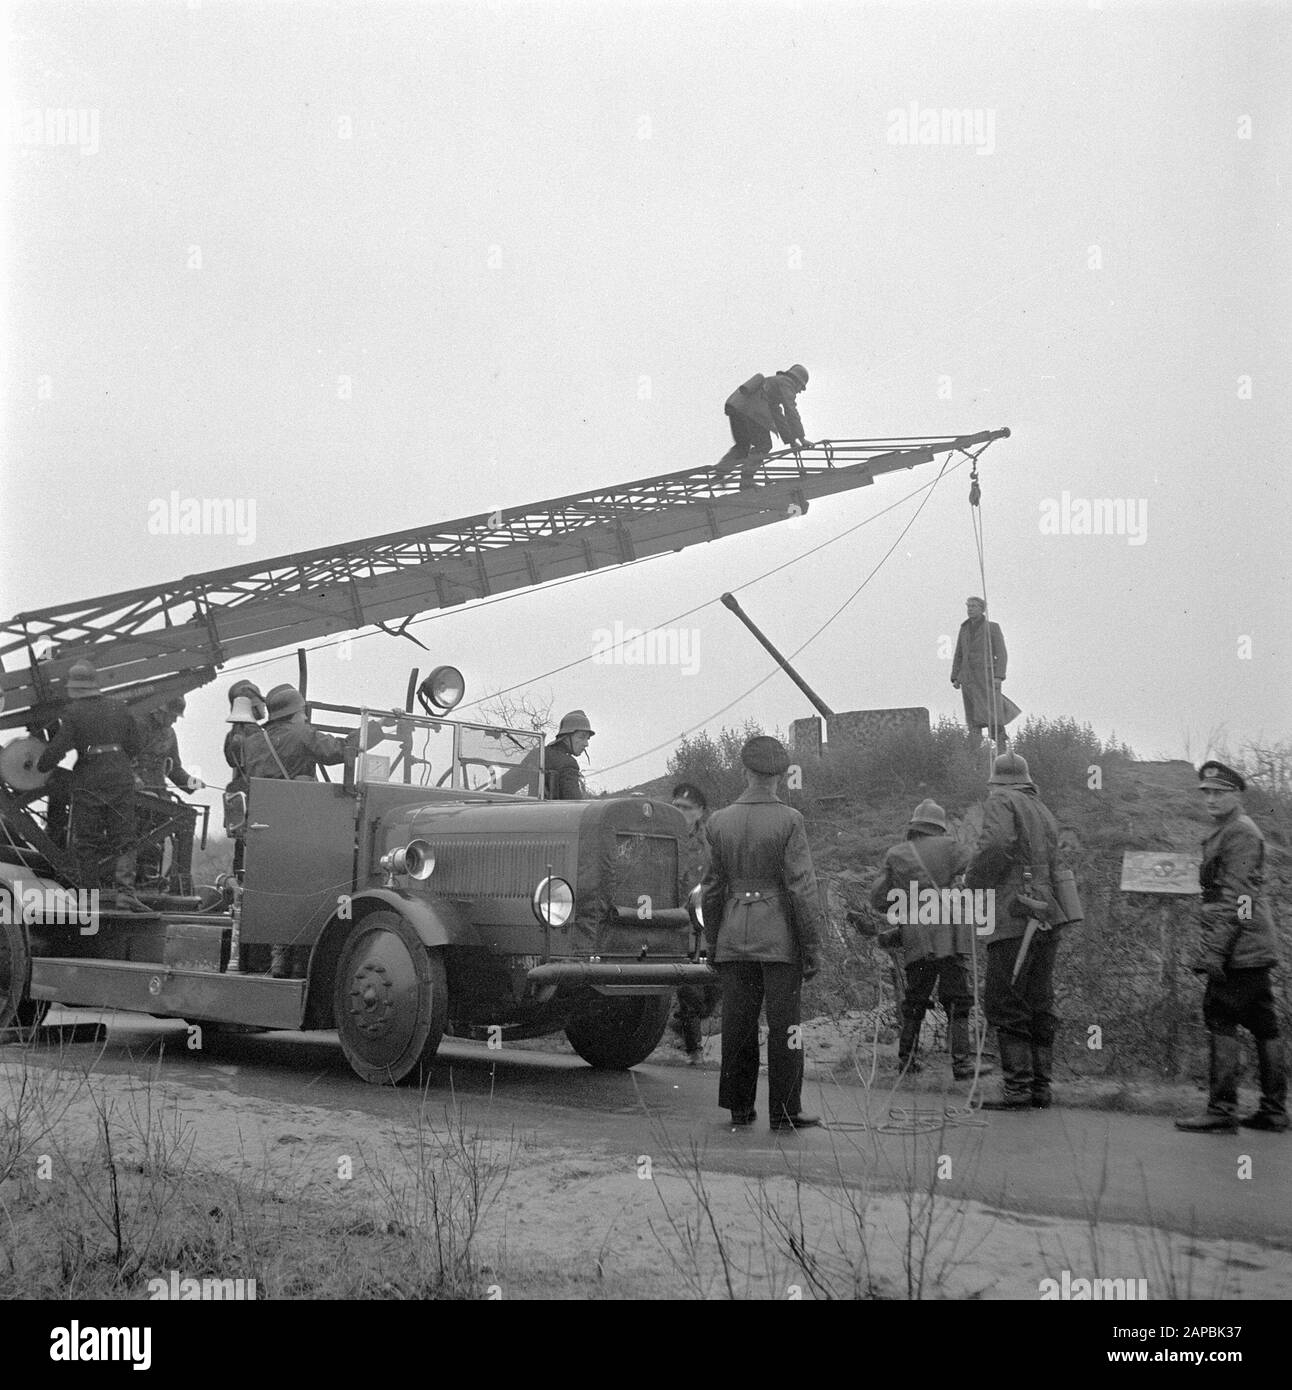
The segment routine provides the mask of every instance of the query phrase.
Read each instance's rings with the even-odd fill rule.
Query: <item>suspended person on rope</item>
[[[71,776],[71,847],[77,861],[80,886],[89,890],[100,889],[100,861],[113,858],[117,909],[132,912],[151,911],[134,893],[136,878],[135,774],[132,760],[143,748],[139,725],[123,700],[100,693],[98,673],[90,663],[80,660],[71,667],[66,685],[67,703],[60,713],[57,732],[37,761],[37,770],[50,773],[70,750],[78,754]]]
[[[545,748],[544,762],[546,787],[545,794],[548,800],[580,800],[588,798],[577,759],[585,752],[591,738],[595,733],[584,710],[576,709],[565,714],[561,719],[556,737]]]
[[[822,910],[803,816],[779,800],[776,787],[789,765],[788,752],[776,738],[760,735],[750,738],[741,749],[746,789],[734,804],[714,813],[709,820],[710,863],[703,884],[703,917],[710,958],[722,980],[722,1050],[719,1105],[730,1110],[733,1126],[753,1124],[759,1069],[759,1015],[765,1005],[768,1028],[767,1055],[769,1116],[772,1130],[796,1130],[820,1125],[820,1118],[801,1112],[804,1053],[801,1034],[801,987],[819,971]]]
[[[1006,674],[1007,652],[1002,632],[997,622],[987,622],[985,600],[972,595],[966,601],[967,617],[960,627],[950,678],[953,687],[962,693],[966,720],[972,749],[981,746],[983,727],[989,728],[998,752],[1005,748],[1007,741],[1004,726],[1020,712],[1003,694],[1001,686]]]
[[[771,449],[771,432],[777,433],[786,446],[802,449],[810,447],[804,437],[804,430],[795,402],[796,395],[805,390],[808,382],[808,370],[799,363],[770,377],[757,374],[734,391],[724,405],[735,444],[714,467],[715,478],[724,477],[736,463],[741,463],[741,489],[754,487],[754,475]]]
[[[1275,923],[1264,887],[1265,841],[1262,832],[1240,808],[1246,779],[1235,770],[1213,759],[1199,769],[1199,788],[1214,828],[1204,839],[1199,879],[1202,890],[1201,930],[1194,970],[1207,978],[1202,1010],[1210,1038],[1209,1102],[1201,1115],[1176,1121],[1176,1128],[1187,1132],[1236,1133],[1238,1124],[1257,1130],[1279,1132],[1288,1130],[1286,1066],[1271,981],[1272,969],[1279,964]],[[1238,1027],[1246,1028],[1256,1041],[1261,1096],[1257,1111],[1237,1119],[1237,1085],[1243,1063]]]
[[[1001,1098],[983,1103],[984,1110],[1050,1108],[1053,1050],[1058,1021],[1054,1003],[1053,975],[1063,914],[1054,891],[1061,865],[1057,822],[1032,783],[1027,760],[1014,752],[996,757],[983,810],[982,829],[964,878],[968,888],[994,890],[994,927],[987,939],[985,1010],[988,1024],[997,1030],[1003,1082]]]
[[[972,912],[952,914],[962,921],[942,920],[943,889],[950,888],[968,866],[970,851],[949,834],[945,810],[928,798],[915,807],[905,839],[887,850],[881,871],[870,892],[870,906],[893,924],[892,908],[900,908],[900,923],[879,934],[879,944],[887,949],[895,945],[902,950],[905,982],[898,1058],[903,1071],[921,1071],[917,1058],[921,1026],[935,987],[947,1016],[953,1075],[956,1080],[972,1079],[975,1074],[975,1051],[970,1042],[971,984],[971,938],[975,926]],[[914,918],[908,908],[926,888],[937,892],[940,906],[933,923],[926,922],[924,909]],[[994,1068],[984,1063],[977,1074],[989,1074]],[[900,893],[900,901],[889,896]]]

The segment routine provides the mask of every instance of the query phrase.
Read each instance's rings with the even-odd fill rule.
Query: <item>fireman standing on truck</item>
[[[186,702],[181,695],[167,701],[164,706],[145,715],[140,722],[144,747],[135,760],[135,770],[144,790],[174,800],[166,786],[167,781],[187,794],[203,789],[205,784],[182,766],[174,725],[186,710]],[[179,823],[172,838],[173,848],[169,887],[178,893],[192,892],[192,857],[196,814],[184,806],[174,814]],[[137,860],[138,872],[145,882],[161,878],[163,846],[150,843],[140,846]]]
[[[38,771],[50,773],[70,750],[78,754],[71,776],[71,845],[77,861],[81,887],[92,890],[100,888],[100,862],[113,857],[117,909],[142,913],[151,910],[133,894],[136,880],[135,839],[135,774],[132,760],[142,749],[143,743],[137,722],[123,700],[100,693],[98,673],[89,662],[77,661],[70,669],[66,688],[67,702],[60,714],[57,732],[37,762]]]
[[[796,395],[807,388],[808,370],[800,364],[796,364],[768,378],[756,373],[727,398],[724,409],[729,421],[734,445],[715,465],[714,474],[721,479],[737,462],[741,463],[741,489],[752,487],[755,472],[771,449],[771,433],[776,432],[787,447],[806,448],[803,425],[796,406]]]
[[[274,778],[292,780],[315,780],[319,766],[344,763],[347,749],[357,747],[357,733],[341,740],[314,728],[305,718],[306,701],[294,687],[284,684],[272,689],[266,698],[267,722],[262,726],[248,730],[243,740],[244,769],[247,778]]]
[[[587,792],[582,779],[578,759],[585,751],[591,738],[595,733],[584,710],[575,709],[562,716],[556,737],[545,748],[546,799],[577,800],[587,799]]]
[[[246,841],[246,797],[249,785],[245,764],[246,758],[245,744],[251,739],[260,739],[260,721],[266,717],[265,699],[258,687],[250,681],[240,680],[229,688],[230,713],[226,721],[230,726],[225,739],[223,749],[225,760],[233,773],[223,795],[225,831],[234,842],[232,872],[240,877],[243,871]]]

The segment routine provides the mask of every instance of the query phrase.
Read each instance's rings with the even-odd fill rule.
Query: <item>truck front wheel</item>
[[[342,1049],[355,1072],[367,1082],[394,1085],[433,1061],[448,1020],[447,979],[441,951],[428,949],[413,928],[396,912],[378,910],[356,922],[342,948],[334,983],[334,1012]]]
[[[578,1054],[594,1068],[612,1070],[628,1069],[646,1059],[660,1043],[668,1024],[674,998],[671,992],[666,994],[619,997],[596,997],[580,1009],[568,1022],[565,1030],[567,1039]]]

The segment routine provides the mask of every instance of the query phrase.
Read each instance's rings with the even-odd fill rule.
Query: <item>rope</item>
[[[927,494],[890,547],[858,586],[830,616],[799,646],[787,658],[791,661],[816,640],[843,612],[857,597],[871,581],[901,543],[929,501],[935,488],[948,471],[948,457],[936,478],[922,489],[918,489],[900,501],[904,501],[924,490]],[[597,776],[603,776],[607,773],[632,764],[673,745],[688,735],[702,728],[747,698],[776,675],[780,669],[776,664],[753,685],[720,708],[693,725],[684,730],[675,738],[665,740],[655,746],[614,764],[595,770]],[[881,512],[861,523],[854,530],[885,513]],[[783,565],[757,578],[762,579],[784,567]],[[744,588],[759,580],[752,580],[739,587]],[[695,612],[709,604],[705,603],[690,611]],[[846,532],[833,539],[837,540],[850,533]],[[963,465],[958,464],[949,471],[953,471]]]

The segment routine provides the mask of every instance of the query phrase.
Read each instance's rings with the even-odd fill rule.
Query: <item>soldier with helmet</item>
[[[803,1052],[800,1027],[801,986],[818,972],[822,910],[803,817],[777,797],[778,782],[789,766],[788,752],[776,738],[760,735],[747,739],[740,754],[747,788],[737,801],[709,817],[710,862],[703,881],[703,916],[710,957],[722,981],[722,1051],[719,1105],[730,1110],[733,1126],[753,1124],[759,1068],[759,1016],[765,1004],[768,1029],[767,1055],[769,1116],[772,1130],[794,1130],[820,1125],[820,1118],[802,1112]]]
[[[984,1110],[1048,1109],[1052,1102],[1051,1088],[1054,1040],[1058,1021],[1054,1005],[1053,977],[1062,915],[1054,890],[1060,868],[1059,833],[1055,818],[1038,794],[1025,759],[1014,752],[995,758],[984,809],[981,833],[964,876],[967,887],[995,891],[994,928],[988,939],[984,1006],[988,1023],[997,1030],[1003,1082],[1001,1098],[983,1102]]]
[[[166,786],[168,782],[188,795],[202,789],[206,784],[182,766],[174,725],[187,709],[183,696],[174,696],[158,709],[149,712],[140,720],[144,746],[135,760],[135,771],[144,790],[174,801]],[[178,892],[192,892],[192,860],[196,813],[185,805],[173,812],[177,823],[174,834],[169,887]],[[138,870],[145,882],[162,877],[162,845],[149,843],[140,846],[138,857]]]
[[[577,760],[585,751],[595,733],[584,710],[575,709],[562,716],[556,737],[546,746],[544,761],[547,799],[575,800],[588,799]]]
[[[973,924],[911,922],[907,913],[900,925],[879,936],[881,946],[897,945],[903,954],[905,984],[898,1058],[904,1072],[921,1070],[917,1057],[921,1027],[935,987],[948,1019],[949,1042],[954,1078],[961,1081],[975,1076],[975,1051],[970,1042],[970,1014],[973,998],[969,975],[970,963],[967,933],[973,931]],[[893,891],[907,900],[913,884],[917,895],[926,888],[938,891],[951,886],[967,867],[970,851],[950,834],[944,809],[928,798],[915,807],[905,839],[888,850],[880,873],[870,891],[870,907],[887,915]],[[990,1073],[992,1066],[979,1064],[977,1074]]]
[[[92,890],[100,887],[100,861],[113,858],[117,908],[124,911],[145,912],[150,910],[133,894],[136,880],[135,839],[135,774],[132,760],[142,751],[143,741],[136,720],[123,700],[101,694],[97,670],[87,661],[77,661],[70,669],[66,689],[68,702],[60,713],[57,732],[37,761],[38,772],[51,772],[70,750],[78,754],[71,776],[71,847],[76,858],[81,886]]]
[[[1200,1115],[1175,1121],[1177,1129],[1188,1132],[1236,1133],[1238,1124],[1257,1130],[1279,1132],[1288,1130],[1286,1067],[1271,982],[1271,971],[1279,963],[1273,914],[1264,892],[1265,840],[1259,828],[1241,809],[1241,797],[1247,786],[1241,773],[1213,759],[1199,769],[1199,788],[1213,825],[1203,842],[1199,879],[1202,891],[1201,929],[1194,971],[1207,977],[1202,1009],[1210,1040],[1209,1094],[1207,1106]],[[1242,1061],[1238,1027],[1246,1028],[1256,1041],[1261,1096],[1257,1111],[1237,1119],[1237,1085]]]
[[[275,778],[291,780],[315,780],[319,766],[343,764],[348,749],[357,747],[357,732],[341,740],[314,728],[305,718],[306,703],[299,691],[291,685],[283,684],[272,689],[266,698],[267,722],[256,731],[249,731],[243,741],[244,772],[247,778]]]
[[[734,445],[715,465],[714,474],[719,478],[725,476],[737,462],[741,464],[741,488],[752,487],[755,472],[771,449],[771,435],[774,431],[788,447],[809,448],[804,437],[804,429],[796,405],[796,396],[807,388],[808,370],[799,363],[789,368],[770,377],[757,374],[743,384],[727,399],[724,409],[729,421]]]
[[[250,737],[260,738],[260,723],[267,715],[264,698],[258,687],[249,680],[239,680],[230,687],[228,694],[231,709],[226,721],[230,726],[223,745],[224,758],[233,773],[224,791],[225,831],[233,839],[234,851],[232,868],[235,875],[241,875],[245,859],[246,831],[246,798],[249,788],[246,766],[245,744]]]

